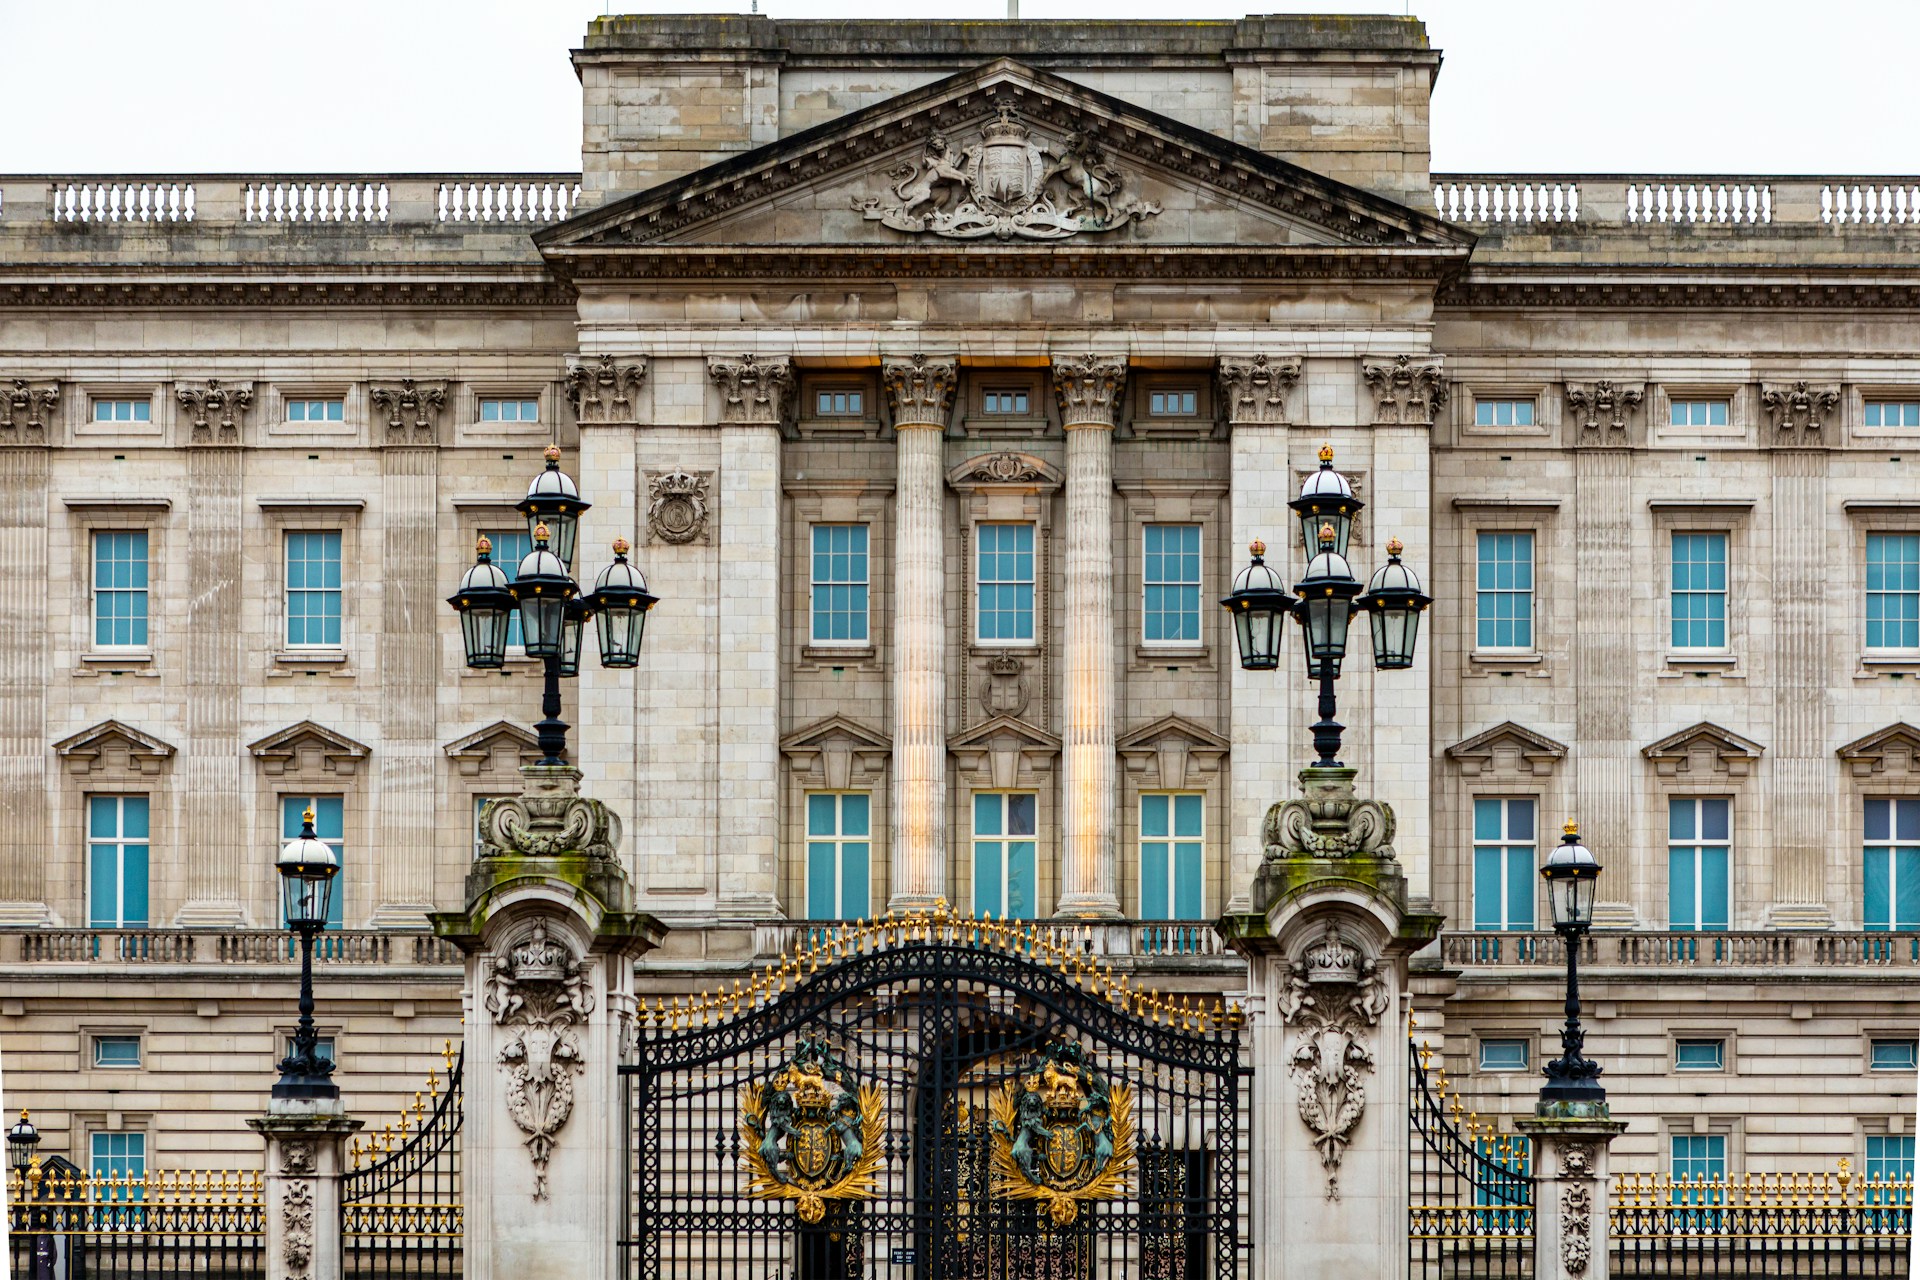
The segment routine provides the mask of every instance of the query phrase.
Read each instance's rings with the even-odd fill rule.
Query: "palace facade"
[[[1275,17],[1229,22],[809,22],[745,16],[597,19],[572,55],[586,104],[579,174],[0,177],[0,1030],[10,1105],[31,1107],[49,1154],[156,1168],[244,1163],[294,1008],[271,860],[308,805],[345,866],[319,994],[350,1109],[380,1124],[401,1109],[461,1029],[459,955],[424,931],[427,912],[459,906],[479,804],[514,792],[534,752],[535,663],[468,671],[448,596],[484,534],[507,566],[530,548],[515,506],[553,442],[588,501],[575,576],[588,584],[621,536],[658,597],[637,672],[584,668],[566,697],[584,789],[617,812],[639,906],[671,927],[640,973],[644,992],[697,993],[768,963],[813,922],[934,906],[1019,918],[1164,990],[1236,994],[1245,973],[1209,922],[1246,908],[1268,807],[1293,795],[1316,713],[1301,661],[1243,672],[1218,600],[1258,539],[1290,582],[1305,569],[1293,499],[1326,445],[1364,503],[1351,556],[1364,579],[1397,537],[1434,598],[1414,669],[1375,677],[1357,634],[1340,701],[1361,792],[1390,803],[1410,888],[1448,918],[1403,1011],[1485,1117],[1526,1113],[1557,1039],[1562,980],[1536,867],[1569,819],[1606,867],[1588,964],[1589,1040],[1627,1131],[1616,1168],[1685,1172],[1911,1171],[1920,915],[1920,268],[1920,179],[1431,174],[1427,106],[1441,60],[1417,19]]]

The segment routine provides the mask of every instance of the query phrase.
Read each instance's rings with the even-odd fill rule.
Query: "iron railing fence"
[[[265,1280],[263,1178],[258,1171],[163,1171],[140,1175],[98,1176],[75,1172],[43,1172],[34,1166],[24,1178],[17,1174],[8,1177],[11,1280],[163,1280],[177,1276],[212,1280]]]
[[[449,1042],[444,1050],[447,1074],[444,1087],[438,1072],[429,1072],[426,1090],[416,1092],[413,1107],[403,1111],[397,1123],[353,1143],[350,1152],[351,1169],[343,1178],[341,1198],[343,1273],[347,1280],[385,1280],[390,1277],[460,1277],[464,1270],[464,1209],[460,1136],[464,1117],[462,1078],[465,1052]]]
[[[1499,1132],[1484,1123],[1453,1093],[1428,1044],[1410,1045],[1408,1184],[1408,1273],[1412,1280],[1453,1280],[1457,1277],[1528,1280],[1534,1275],[1535,1225],[1535,1188],[1530,1166],[1530,1143],[1524,1137]]]
[[[1691,1276],[1736,1279],[1748,1277],[1907,1277],[1914,1181],[1857,1177],[1843,1159],[1837,1171],[1693,1179],[1641,1174],[1615,1177],[1610,1201],[1611,1275],[1628,1280],[1644,1277]]]

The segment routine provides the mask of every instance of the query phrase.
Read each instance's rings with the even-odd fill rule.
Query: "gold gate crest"
[[[1123,1195],[1135,1148],[1131,1089],[1124,1085],[1109,1086],[1105,1077],[1087,1062],[1081,1044],[1058,1040],[1044,1047],[992,1100],[994,1193],[1002,1198],[1041,1200],[1054,1224],[1066,1227],[1077,1221],[1081,1202]]]
[[[769,1082],[743,1085],[740,1097],[740,1132],[749,1179],[748,1194],[761,1200],[794,1199],[801,1220],[813,1225],[824,1218],[827,1200],[870,1198],[874,1192],[884,1126],[882,1092],[874,1085],[855,1087],[851,1073],[819,1042],[803,1041],[786,1064]]]

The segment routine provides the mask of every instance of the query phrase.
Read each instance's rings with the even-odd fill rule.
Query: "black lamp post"
[[[23,1109],[18,1120],[7,1132],[8,1159],[10,1168],[19,1179],[21,1188],[25,1189],[27,1173],[34,1160],[34,1153],[41,1139],[36,1129],[29,1120],[29,1113]]]
[[[289,1055],[279,1063],[280,1077],[272,1089],[272,1097],[282,1099],[337,1099],[338,1088],[331,1078],[335,1063],[318,1053],[313,1012],[312,958],[315,935],[326,927],[339,862],[332,849],[315,835],[313,809],[304,812],[302,832],[282,848],[276,864],[282,883],[284,912],[288,926],[301,936],[302,965],[298,1024]]]
[[[1581,939],[1590,930],[1597,877],[1601,868],[1588,849],[1580,843],[1575,822],[1566,823],[1562,843],[1555,848],[1540,870],[1547,885],[1555,930],[1563,941],[1567,962],[1567,987],[1561,1056],[1543,1067],[1547,1082],[1540,1090],[1540,1104],[1604,1104],[1606,1094],[1598,1080],[1603,1068],[1583,1055],[1584,1033],[1579,1019],[1578,954]]]
[[[1300,620],[1309,678],[1319,682],[1318,721],[1312,728],[1318,767],[1337,767],[1343,727],[1338,721],[1335,687],[1345,657],[1351,616],[1356,609],[1371,614],[1375,667],[1383,670],[1404,669],[1413,665],[1420,615],[1433,601],[1421,591],[1418,577],[1399,560],[1403,545],[1396,539],[1388,541],[1389,560],[1363,589],[1346,557],[1354,517],[1363,506],[1344,477],[1332,468],[1333,450],[1327,445],[1320,450],[1321,469],[1306,480],[1299,497],[1289,504],[1301,521],[1303,549],[1309,560],[1306,574],[1289,595],[1276,572],[1264,563],[1265,544],[1252,543],[1252,563],[1235,578],[1233,593],[1220,601],[1235,620],[1242,667],[1251,671],[1278,668],[1283,618],[1290,613]]]
[[[647,591],[644,576],[625,559],[630,546],[624,538],[614,540],[615,562],[601,573],[592,592],[583,595],[571,572],[580,515],[592,505],[582,499],[572,479],[559,469],[560,449],[551,445],[545,451],[546,465],[516,507],[528,520],[534,548],[521,561],[512,580],[491,561],[491,543],[483,536],[476,545],[477,559],[448,603],[460,613],[467,666],[482,670],[504,667],[510,615],[518,609],[526,655],[544,662],[543,717],[536,725],[542,765],[566,765],[566,722],[561,719],[560,679],[578,677],[587,620],[597,618],[601,664],[611,669],[636,667],[647,612],[658,600]]]

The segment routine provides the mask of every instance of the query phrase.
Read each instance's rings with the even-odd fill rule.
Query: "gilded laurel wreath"
[[[815,1225],[824,1219],[827,1200],[868,1199],[874,1192],[884,1130],[882,1090],[873,1085],[854,1087],[850,1073],[823,1046],[811,1041],[800,1044],[786,1066],[768,1082],[742,1086],[740,1132],[749,1179],[748,1194],[760,1200],[794,1199],[800,1220]]]
[[[1109,1087],[1104,1077],[1085,1062],[1081,1045],[1058,1041],[1046,1047],[992,1098],[994,1194],[1005,1199],[1042,1201],[1054,1225],[1066,1228],[1077,1220],[1081,1202],[1112,1198],[1123,1194],[1135,1151],[1132,1090],[1124,1085]]]

